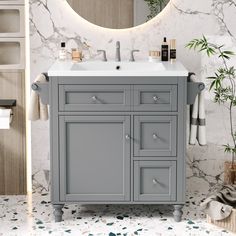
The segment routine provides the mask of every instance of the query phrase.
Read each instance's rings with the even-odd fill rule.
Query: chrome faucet
[[[140,50],[131,50],[130,59],[129,61],[134,62],[135,62],[134,53],[136,52],[140,52]]]
[[[97,50],[98,53],[102,53],[103,57],[102,61],[105,61],[106,63],[107,59],[106,52],[105,50]]]
[[[116,54],[115,61],[121,61],[120,48],[120,41],[117,41],[116,44]]]

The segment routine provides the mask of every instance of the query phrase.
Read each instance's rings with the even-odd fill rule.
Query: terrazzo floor
[[[187,196],[188,199],[184,211],[183,221],[179,223],[174,222],[172,215],[172,206],[130,205],[77,205],[69,205],[64,207],[64,221],[60,223],[54,223],[53,216],[53,210],[50,201],[50,194],[46,192],[44,193],[34,193],[27,196],[0,196],[0,235],[7,236],[24,236],[33,235],[42,236],[46,235],[59,236],[69,235],[82,236],[95,236],[99,235],[110,236],[134,236],[139,235],[156,236],[181,236],[185,235],[194,236],[198,235],[200,236],[209,235],[216,236],[225,235],[230,236],[235,234],[206,223],[205,215],[199,210],[199,202],[205,197],[197,193]]]

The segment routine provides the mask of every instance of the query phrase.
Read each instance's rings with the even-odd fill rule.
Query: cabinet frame
[[[173,205],[185,203],[185,164],[186,142],[186,115],[187,93],[187,76],[157,77],[144,77],[146,76],[130,77],[126,76],[122,77],[115,77],[77,76],[72,77],[66,76],[50,76],[49,82],[50,112],[50,129],[51,135],[50,139],[51,165],[52,186],[51,195],[51,201],[55,206],[67,203],[100,204],[173,204]],[[132,117],[131,122],[132,126],[131,130],[133,134],[133,116],[169,116],[173,115],[178,117],[176,126],[177,136],[177,140],[176,144],[177,150],[176,157],[164,157],[156,159],[156,157],[135,157],[133,151],[133,139],[131,138],[131,151],[130,156],[132,161],[130,163],[130,174],[131,181],[130,185],[131,197],[130,201],[100,201],[96,200],[92,201],[68,200],[60,199],[60,188],[61,188],[59,180],[60,176],[60,167],[59,126],[59,120],[60,116],[73,116],[78,116],[94,116],[98,115],[117,116],[128,116]],[[116,110],[96,111],[92,110],[84,111],[79,110],[67,111],[59,111],[59,85],[89,85],[94,86],[98,85],[127,85],[131,87],[131,103],[130,110]],[[176,201],[165,200],[167,201],[135,201],[133,196],[134,160],[157,161],[166,160],[171,161],[176,160],[176,181],[177,185],[176,194]],[[134,87],[137,86],[170,85],[177,85],[177,105],[178,111],[161,111],[136,110],[134,107]]]

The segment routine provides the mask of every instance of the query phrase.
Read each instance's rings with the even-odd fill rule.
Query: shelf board
[[[11,107],[16,106],[16,100],[14,99],[0,99],[0,107]]]

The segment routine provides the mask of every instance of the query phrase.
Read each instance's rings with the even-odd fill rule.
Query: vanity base
[[[59,76],[50,76],[47,89],[40,87],[46,94],[44,101],[50,100],[50,135],[52,195],[51,201],[54,205],[54,214],[56,222],[61,222],[63,213],[62,208],[64,204],[125,204],[174,205],[174,218],[177,222],[181,221],[183,204],[185,203],[185,161],[186,137],[187,78],[176,76],[165,77],[161,76],[90,76],[86,77],[80,76]]]

